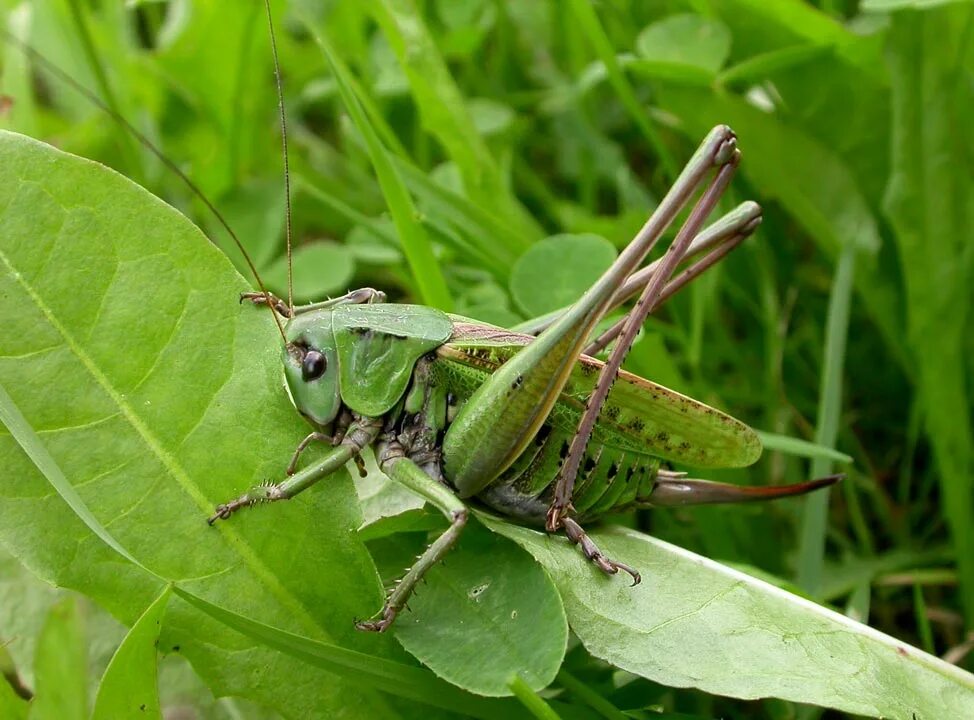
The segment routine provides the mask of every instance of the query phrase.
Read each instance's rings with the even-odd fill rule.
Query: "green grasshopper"
[[[283,367],[287,390],[294,405],[315,429],[298,445],[282,483],[257,486],[216,509],[210,524],[246,506],[292,498],[374,445],[379,469],[441,510],[451,523],[403,576],[373,619],[356,623],[361,630],[384,632],[404,607],[418,580],[454,546],[468,519],[468,500],[520,523],[563,532],[605,574],[628,573],[636,585],[641,579],[637,569],[603,555],[580,524],[626,508],[760,500],[801,494],[835,483],[837,476],[786,486],[753,488],[693,479],[661,467],[664,460],[697,467],[741,467],[755,462],[762,450],[755,431],[725,413],[619,369],[646,315],[741,242],[760,223],[760,207],[746,202],[703,232],[699,232],[741,159],[732,130],[720,125],[709,134],[645,226],[602,277],[569,309],[537,324],[538,336],[513,332],[423,306],[384,303],[385,294],[366,287],[333,300],[296,308],[263,291],[244,295],[255,303],[268,305],[283,318]],[[641,272],[636,271],[653,246],[712,170],[717,172],[664,256]],[[607,312],[641,289],[640,299],[625,319],[590,344],[591,333]],[[312,442],[329,442],[333,449],[310,466],[296,472],[300,453]],[[616,339],[617,343],[605,363],[588,355]],[[673,272],[687,256],[707,253],[676,276]]]
[[[562,312],[532,322],[527,333],[507,330],[423,306],[384,303],[384,293],[366,287],[338,298],[297,308],[267,293],[251,262],[260,290],[243,296],[273,309],[282,337],[285,386],[295,407],[314,428],[297,446],[282,482],[257,486],[215,510],[210,524],[246,506],[291,498],[359,457],[365,447],[374,446],[379,469],[438,508],[451,523],[403,576],[373,619],[357,623],[361,630],[384,632],[404,607],[417,582],[454,546],[469,516],[468,500],[515,522],[565,534],[591,562],[607,574],[628,573],[637,585],[639,571],[602,553],[580,525],[626,508],[763,500],[803,494],[836,482],[840,475],[774,488],[741,487],[691,478],[663,467],[664,461],[700,468],[742,467],[757,461],[762,447],[755,432],[736,419],[681,394],[621,370],[621,365],[647,315],[741,243],[762,220],[759,205],[747,201],[704,230],[703,226],[741,161],[733,131],[720,125],[708,135],[654,213],[618,259],[576,303]],[[94,95],[32,49],[7,36],[15,45],[101,108],[156,155],[199,196],[247,256],[235,234],[198,188],[141,133]],[[655,244],[712,171],[717,171],[662,259],[638,269]],[[606,314],[638,293],[640,298],[625,319],[592,341],[591,334]],[[334,446],[324,457],[298,472],[300,454],[314,441]],[[592,356],[615,340],[615,346],[604,363]],[[677,272],[685,259],[701,257]]]

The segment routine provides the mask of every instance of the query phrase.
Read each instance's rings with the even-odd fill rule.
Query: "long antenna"
[[[108,115],[115,122],[134,137],[160,161],[168,169],[175,174],[194,195],[200,199],[226,232],[243,255],[245,261],[269,307],[274,308],[272,297],[266,288],[249,254],[225,218],[194,182],[147,137],[118,112],[109,106],[95,93],[57,66],[28,44],[22,41],[4,28],[0,28],[0,33],[8,43],[13,45],[48,72],[83,96],[90,102]],[[276,311],[272,310],[276,326],[286,344],[286,337]]]
[[[294,315],[292,271],[292,221],[288,147],[286,117],[283,88],[275,34],[270,3],[270,0],[265,0],[265,6],[273,61],[282,138],[282,148],[284,171],[286,222],[287,276],[288,292],[288,307],[291,315]]]

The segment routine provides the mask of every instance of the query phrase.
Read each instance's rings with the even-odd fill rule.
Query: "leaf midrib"
[[[0,259],[18,284],[23,288],[47,321],[61,337],[66,345],[119,410],[121,415],[142,439],[146,446],[183,490],[205,514],[209,508],[209,502],[174,456],[165,449],[160,441],[124,398],[101,369],[60,322],[53,311],[44,301],[42,297],[24,278],[4,252],[0,249]],[[335,642],[327,630],[318,623],[305,605],[282,585],[277,578],[234,528],[224,523],[219,529],[233,549],[238,553],[244,563],[286,609],[292,612],[308,628],[326,642]]]

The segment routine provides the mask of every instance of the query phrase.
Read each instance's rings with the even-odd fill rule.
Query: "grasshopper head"
[[[283,353],[283,359],[286,387],[293,403],[298,411],[316,425],[323,426],[334,420],[341,406],[337,353],[330,309],[301,315],[288,322],[285,328],[286,344]]]

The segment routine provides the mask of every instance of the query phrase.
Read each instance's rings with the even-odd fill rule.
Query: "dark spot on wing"
[[[538,446],[543,446],[549,436],[551,432],[551,425],[543,424],[535,436],[534,441]]]

